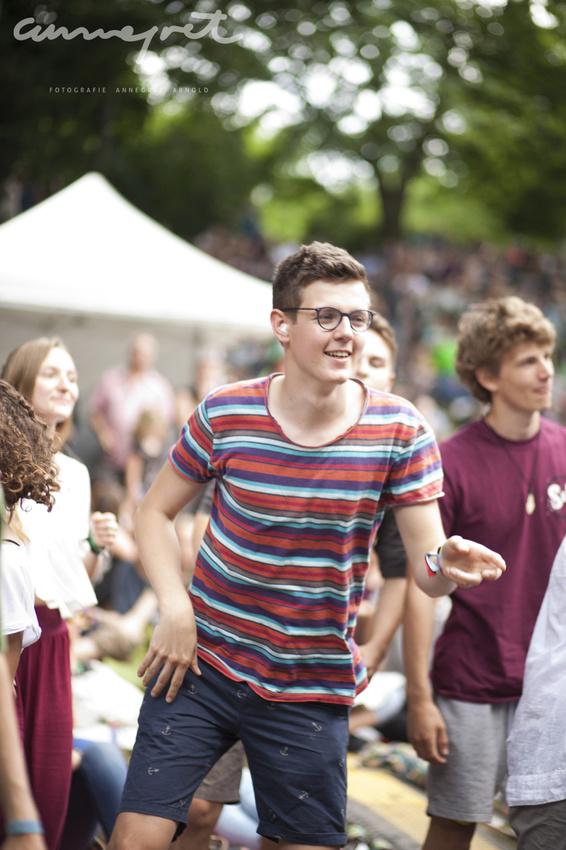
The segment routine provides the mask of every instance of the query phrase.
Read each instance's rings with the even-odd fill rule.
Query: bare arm
[[[143,463],[142,458],[139,453],[133,451],[129,453],[124,469],[127,505],[128,510],[133,514],[141,498],[143,473]]]
[[[497,580],[505,569],[505,563],[501,556],[480,544],[455,536],[445,539],[441,517],[437,501],[402,506],[395,507],[395,517],[416,583],[427,595],[434,597],[450,594],[457,586],[466,588],[478,585],[484,580]],[[428,576],[425,561],[425,553],[434,552],[442,545],[442,573],[437,573],[433,576]]]
[[[0,716],[3,720],[0,724],[0,805],[6,820],[38,820],[38,813],[30,789],[13,703],[12,684],[5,657],[0,653]],[[7,837],[2,844],[2,850],[47,850],[43,836],[39,834],[28,834]]]
[[[431,649],[434,620],[434,600],[426,597],[436,597],[451,593],[457,585],[464,588],[476,586],[484,580],[497,580],[505,569],[503,558],[481,545],[454,535],[445,541],[438,502],[396,507],[395,516],[408,557],[410,578],[407,593],[404,629],[404,659],[407,678],[407,692],[409,707],[409,737],[419,755],[433,762],[444,763],[448,750],[448,740],[444,722],[432,699],[429,681],[429,658]],[[428,577],[424,558],[425,552],[434,552],[442,545],[442,572]]]
[[[139,668],[138,675],[143,677],[144,685],[148,685],[161,668],[160,674],[151,692],[153,696],[158,695],[171,679],[167,694],[167,701],[173,701],[188,668],[198,675],[197,644],[196,626],[191,602],[184,585],[178,540],[173,521],[181,509],[196,496],[202,485],[182,478],[166,463],[137,509],[135,517],[135,534],[141,560],[147,576],[156,594],[159,604],[160,618],[152,637],[148,651]]]
[[[18,632],[7,635],[7,645],[6,658],[11,682],[15,679],[17,669],[19,662],[22,648],[23,638],[23,632]]]
[[[92,410],[90,414],[90,418],[93,429],[97,436],[103,450],[108,453],[112,452],[115,446],[116,442],[114,431],[108,423],[103,413],[98,410]]]
[[[360,646],[362,657],[366,666],[369,679],[374,674],[383,660],[393,637],[402,620],[404,607],[406,586],[407,582],[405,578],[385,578],[379,595],[373,618],[373,623],[371,637],[364,645]]]
[[[433,637],[435,600],[421,591],[410,574],[408,579],[403,628],[403,655],[406,679],[408,710],[407,728],[409,740],[420,757],[434,763],[445,763],[449,744],[446,728],[441,714],[433,700],[429,675],[430,659]]]

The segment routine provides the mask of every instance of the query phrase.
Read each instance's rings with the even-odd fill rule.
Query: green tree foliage
[[[81,39],[17,40],[14,36],[14,29],[20,21],[31,17],[44,32],[49,25],[64,25],[70,32],[81,26],[92,32],[100,27],[109,30],[130,24],[143,31],[151,19],[153,4],[136,0],[113,3],[98,3],[94,0],[64,1],[39,5],[28,0],[3,0],[0,12],[0,72],[3,80],[0,89],[0,182],[10,176],[23,177],[29,184],[64,184],[91,169],[103,170],[117,137],[139,129],[147,103],[141,93],[123,99],[114,92],[118,86],[137,87],[139,81],[128,61],[131,46],[115,39],[85,41]],[[90,92],[81,95],[80,88]]]
[[[4,0],[0,5],[0,186],[10,177],[20,180],[37,200],[93,169],[106,174],[130,199],[190,236],[214,220],[229,221],[244,204],[256,178],[253,165],[246,162],[244,133],[227,131],[227,119],[213,111],[210,100],[230,91],[241,78],[263,74],[253,52],[242,47],[222,25],[215,28],[217,36],[193,37],[207,28],[216,4],[161,3],[150,0],[46,0],[41,4],[27,0]],[[140,76],[135,57],[144,42],[124,39],[121,34],[136,36],[155,31],[148,45],[150,59],[159,51],[161,74]],[[160,105],[170,98],[175,104],[168,117]],[[209,15],[206,19],[193,15],[200,10]],[[176,28],[164,39],[165,27]],[[15,38],[16,32],[29,37]]]
[[[397,237],[402,233],[409,186],[427,176],[465,199],[483,200],[500,215],[503,226],[526,233],[559,235],[563,218],[561,191],[563,171],[561,149],[566,133],[564,114],[565,65],[564,28],[565,4],[511,0],[488,4],[471,0],[433,0],[423,3],[401,0],[361,0],[355,4],[294,1],[256,4],[253,22],[265,39],[261,56],[279,86],[298,97],[302,111],[288,132],[289,148],[297,162],[312,162],[320,151],[338,154],[375,181],[380,196],[384,237]]]
[[[456,34],[460,44],[459,52],[451,58],[463,76],[471,75],[470,82],[459,91],[456,110],[463,124],[453,123],[458,132],[446,132],[446,138],[463,177],[461,184],[472,196],[480,198],[508,232],[544,240],[563,238],[566,202],[563,190],[566,168],[562,151],[566,138],[566,105],[563,95],[566,85],[566,5],[559,3],[508,2],[493,10],[484,10],[481,15],[468,11],[468,28]]]
[[[142,131],[126,138],[109,165],[108,176],[112,183],[137,206],[184,238],[191,239],[212,224],[222,224],[234,230],[238,229],[252,188],[266,178],[271,172],[269,150],[262,157],[249,155],[247,139],[254,128],[227,130],[211,108],[201,104],[199,108],[191,104],[166,104],[155,108],[148,115]]]
[[[482,201],[502,228],[534,236],[557,237],[563,232],[562,151],[565,135],[566,4],[539,0],[425,0],[360,0],[352,4],[339,0],[230,0],[223,6],[211,0],[170,0],[43,0],[42,6],[28,0],[4,0],[0,8],[0,116],[0,182],[15,174],[53,185],[68,182],[93,167],[108,175],[130,198],[183,234],[191,234],[215,221],[234,222],[257,182],[282,198],[278,215],[294,215],[310,235],[347,220],[349,239],[356,239],[379,209],[383,237],[397,237],[419,217],[407,215],[407,202],[415,198],[473,204],[475,217]],[[38,24],[109,30],[129,26],[137,33],[156,28],[144,74],[138,76],[134,58],[137,46],[119,39],[16,41],[13,27],[24,17],[34,17]],[[290,98],[287,116],[275,123],[263,149],[250,114],[243,114],[241,97],[256,80],[274,82],[275,102],[265,108],[271,115]],[[220,37],[194,38],[201,25],[194,14],[211,16],[218,8],[227,18],[218,29]],[[78,98],[74,91],[50,92],[50,88],[106,88]],[[163,26],[184,27],[194,21],[194,31],[176,31],[161,40]],[[259,105],[254,115],[259,128],[267,126]],[[277,216],[274,205],[265,205],[273,227]],[[368,205],[367,190],[373,188],[377,199]]]

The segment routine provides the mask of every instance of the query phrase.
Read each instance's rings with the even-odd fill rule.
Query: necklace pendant
[[[536,508],[536,501],[533,491],[529,490],[525,506],[525,510],[527,515],[532,515]]]

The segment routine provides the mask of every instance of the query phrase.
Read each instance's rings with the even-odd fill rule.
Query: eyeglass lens
[[[349,314],[343,313],[335,308],[319,308],[317,311],[318,322],[323,329],[330,330],[334,329],[339,325],[342,320],[343,316],[348,316],[351,326],[354,331],[359,332],[367,330],[371,324],[372,316],[370,311],[363,310],[355,311]]]

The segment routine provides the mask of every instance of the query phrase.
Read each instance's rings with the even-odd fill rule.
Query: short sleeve
[[[183,477],[201,483],[208,481],[215,475],[212,465],[213,439],[213,432],[207,413],[205,400],[199,404],[182,429],[177,443],[172,447],[169,453],[169,461],[174,470]]]
[[[37,641],[41,633],[34,607],[34,595],[33,586],[27,565],[27,557],[23,545],[18,545],[13,542],[9,541],[1,544],[3,564],[1,593],[2,631],[5,636],[23,632],[22,649]]]
[[[396,431],[393,440],[394,448],[394,458],[383,493],[383,502],[388,505],[401,505],[429,501],[442,495],[443,473],[440,454],[434,433],[428,424],[414,408],[399,408],[395,425]]]

